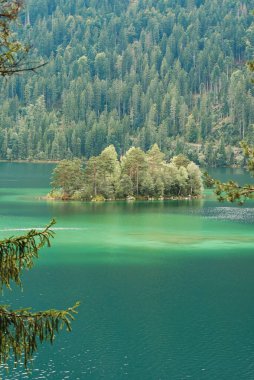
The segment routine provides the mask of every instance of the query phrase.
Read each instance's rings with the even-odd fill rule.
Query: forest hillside
[[[146,151],[156,142],[168,159],[182,152],[198,164],[214,166],[241,164],[243,158],[237,149],[239,142],[244,139],[253,143],[254,131],[254,109],[253,86],[246,62],[253,58],[254,38],[254,19],[251,11],[254,7],[254,0],[67,0],[27,0],[18,33],[32,45],[30,61],[43,59],[49,63],[35,75],[28,74],[1,81],[0,103],[0,159],[42,159],[59,160],[65,158],[96,156],[106,147],[113,143],[119,156],[124,154],[134,145]]]

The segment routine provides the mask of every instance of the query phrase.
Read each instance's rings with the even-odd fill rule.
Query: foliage
[[[233,202],[237,201],[241,205],[248,199],[252,199],[254,196],[254,184],[248,184],[241,187],[237,182],[231,181],[224,183],[220,182],[222,181],[215,180],[215,193],[217,196],[219,201],[226,201]],[[242,142],[242,146],[244,154],[247,159],[247,167],[252,175],[254,172],[254,149],[249,146],[246,142]]]
[[[215,184],[215,180],[207,173],[209,172],[204,172],[203,175],[203,183],[206,188],[213,188]]]
[[[54,310],[54,309],[36,313],[31,313],[28,309],[24,309],[12,311],[6,306],[0,306],[0,363],[6,363],[12,357],[16,363],[21,360],[25,361],[23,366],[27,367],[29,361],[37,350],[38,346],[38,342],[50,341],[52,345],[55,338],[55,334],[65,326],[67,331],[71,331],[71,321],[74,320],[74,316],[77,312],[76,310],[80,303],[76,303],[74,306],[65,310]]]
[[[54,237],[54,232],[49,228],[55,224],[54,219],[42,232],[38,232],[32,229],[27,235],[17,237],[13,237],[0,241],[0,287],[6,286],[10,289],[10,281],[14,281],[17,285],[21,285],[20,274],[21,269],[31,269],[33,266],[33,262],[34,258],[38,258],[38,253],[40,248],[41,248],[46,244],[50,247],[50,238]]]
[[[2,83],[6,90],[0,92],[0,159],[45,159],[56,160],[97,156],[106,147],[113,143],[119,156],[124,155],[133,145],[147,152],[155,142],[169,159],[181,153],[198,164],[215,166],[242,164],[242,156],[237,148],[240,140],[253,141],[254,133],[253,90],[250,79],[251,75],[244,64],[253,57],[253,17],[250,12],[254,7],[254,0],[240,2],[236,1],[204,0],[187,1],[179,0],[119,1],[98,0],[74,1],[50,0],[27,0],[27,6],[21,15],[21,24],[17,37],[29,36],[31,45],[36,46],[31,53],[31,59],[39,58],[50,63],[35,76],[13,76],[10,81]]]
[[[15,74],[26,71],[33,71],[40,67],[44,66],[44,63],[40,64],[34,64],[34,62],[27,62],[27,54],[29,50],[29,45],[21,43],[17,36],[14,32],[12,28],[13,23],[17,24],[18,17],[21,10],[23,6],[23,0],[0,0],[0,76],[9,76]]]
[[[104,202],[105,200],[104,196],[102,195],[96,195],[96,196],[92,198],[92,202]]]
[[[242,204],[248,199],[253,198],[254,191],[254,187],[253,185],[249,185],[241,186],[236,182],[232,181],[230,181],[226,183],[222,183],[219,181],[215,182],[216,186],[215,193],[217,196],[219,201],[223,201],[228,200],[226,201],[232,202],[236,201],[240,204]]]
[[[73,320],[79,303],[76,303],[74,306],[65,310],[51,310],[34,313],[29,309],[11,310],[8,306],[0,305],[0,364],[8,363],[9,359],[14,359],[14,362],[23,361],[26,368],[33,355],[37,350],[38,342],[50,341],[52,344],[55,336],[65,325],[69,332],[71,329],[71,320]],[[55,235],[51,228],[55,222],[53,219],[50,224],[42,231],[32,230],[23,236],[13,237],[0,241],[0,281],[1,287],[5,286],[10,289],[11,280],[21,287],[20,273],[24,269],[31,269],[34,263],[34,259],[38,258],[38,253],[40,249],[46,245],[50,247],[50,240]]]
[[[60,187],[64,193],[64,197],[68,198],[70,196],[79,188],[79,182],[82,181],[83,172],[82,171],[82,161],[79,159],[75,159],[71,161],[67,160],[61,161],[54,170],[53,172],[51,185],[54,187]]]
[[[145,171],[147,165],[145,153],[139,148],[138,148],[133,147],[128,150],[126,154],[122,159],[122,171],[130,177],[135,188],[135,194],[138,195],[139,193],[139,186]]]
[[[87,200],[100,201],[108,199],[128,199],[134,195],[136,197],[149,198],[153,197],[157,198],[186,197],[190,197],[199,196],[203,190],[202,183],[201,172],[197,165],[192,162],[182,155],[176,156],[169,162],[164,161],[164,155],[160,150],[157,144],[154,144],[148,152],[146,153],[139,148],[133,147],[128,150],[125,155],[118,160],[114,146],[109,146],[102,151],[99,156],[92,157],[87,161],[85,166],[76,178],[75,173],[70,171],[70,167],[74,167],[73,161],[64,160],[59,163],[54,171],[63,182],[53,182],[54,187],[50,194],[50,198],[54,197],[54,193],[58,199],[62,190],[62,199],[66,199],[66,186],[71,183],[71,179],[75,178],[75,183],[76,189],[73,193],[69,193],[69,199],[78,200]]]
[[[230,181],[226,183],[221,183],[223,182],[217,180],[215,183],[216,187],[215,189],[215,193],[220,201],[224,201],[226,200],[232,202],[237,201],[241,205],[248,199],[252,199],[254,196],[254,185],[250,184],[243,186],[239,186],[239,184],[233,181]],[[242,141],[241,146],[243,150],[244,155],[247,160],[247,169],[253,176],[254,172],[254,148],[248,145],[246,141]],[[252,73],[254,70],[254,61],[248,62],[248,67]]]

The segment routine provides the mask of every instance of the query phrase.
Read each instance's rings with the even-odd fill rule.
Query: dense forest
[[[246,62],[253,57],[254,39],[254,21],[251,11],[254,7],[254,0],[67,0],[26,0],[26,7],[21,16],[21,24],[17,31],[23,39],[31,43],[30,62],[47,61],[47,65],[36,74],[17,75],[1,82],[0,103],[0,159],[46,159],[55,160],[97,156],[106,147],[113,143],[119,156],[123,155],[134,145],[146,151],[156,142],[167,158],[183,153],[200,165],[242,164],[243,158],[237,145],[242,139],[253,143],[254,131],[254,109],[253,86]]]
[[[118,156],[113,144],[106,148],[97,156],[93,156],[85,162],[80,159],[66,160],[61,160],[54,170],[52,177],[53,178],[52,185],[53,189],[48,196],[49,199],[74,200],[87,200],[98,201],[120,199],[157,199],[180,198],[185,197],[192,198],[201,195],[203,189],[201,172],[198,166],[183,155],[174,156],[169,162],[165,162],[165,154],[161,152],[157,144],[154,144],[146,153],[137,147],[132,147],[118,161]]]

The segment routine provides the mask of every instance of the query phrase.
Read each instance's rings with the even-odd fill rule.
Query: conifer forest
[[[0,103],[0,160],[56,160],[96,156],[106,147],[113,144],[119,156],[123,155],[134,145],[147,152],[155,142],[168,159],[182,153],[199,165],[208,166],[243,165],[244,158],[239,147],[239,141],[243,140],[252,143],[254,135],[254,105],[252,75],[245,64],[253,58],[254,36],[253,0],[209,0],[126,0],[27,0],[21,15],[20,25],[14,26],[20,38],[31,46],[29,58],[31,62],[40,60],[48,63],[34,74],[28,73],[1,80]]]

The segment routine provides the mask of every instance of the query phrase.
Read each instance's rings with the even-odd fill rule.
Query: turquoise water
[[[24,292],[14,289],[12,293],[5,291],[3,303],[11,303],[14,307],[31,306],[35,309],[66,308],[79,299],[82,303],[71,334],[60,333],[53,346],[43,345],[36,356],[29,379],[50,379],[54,380],[71,379],[208,379],[254,379],[254,308],[253,304],[254,272],[253,232],[254,214],[254,202],[248,202],[242,207],[217,203],[211,191],[207,191],[204,199],[189,201],[123,202],[96,204],[73,202],[53,202],[40,199],[49,189],[50,175],[53,165],[39,164],[14,164],[0,163],[0,238],[22,233],[27,229],[46,225],[53,216],[57,219],[56,234],[52,248],[42,250],[41,256],[34,269],[23,276]],[[241,170],[219,169],[211,171],[213,175],[222,179],[234,177],[241,182],[250,181],[248,175]],[[27,375],[21,367],[7,374],[3,372],[3,379],[25,379]]]

